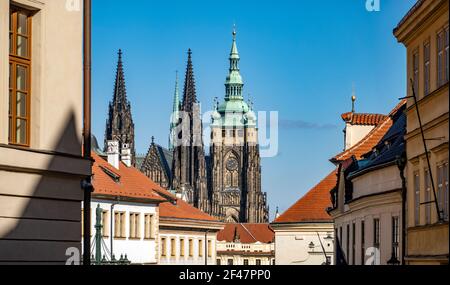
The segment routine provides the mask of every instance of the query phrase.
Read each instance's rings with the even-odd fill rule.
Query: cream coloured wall
[[[158,206],[155,204],[134,203],[121,201],[117,204],[113,201],[98,199],[94,198],[91,203],[91,233],[94,238],[96,231],[95,227],[96,221],[96,211],[98,204],[103,211],[107,211],[108,219],[106,225],[102,225],[108,229],[107,236],[102,238],[110,252],[111,248],[111,238],[113,238],[113,253],[117,261],[121,256],[126,254],[129,260],[134,264],[157,264],[157,249],[159,221],[158,214]],[[115,238],[114,235],[115,230],[114,215],[115,212],[125,212],[125,238]],[[130,238],[130,213],[140,213],[139,230],[139,238],[135,239]],[[146,214],[154,215],[152,227],[154,234],[154,238],[150,239],[145,239],[145,223],[144,218]],[[111,212],[111,206],[114,204],[113,212]],[[113,218],[111,223],[111,214]],[[101,254],[104,254],[103,249]],[[111,237],[111,231],[113,234]]]
[[[345,145],[345,150],[349,149],[362,140],[367,134],[374,129],[374,126],[369,126],[353,125],[348,123],[346,124]]]
[[[228,265],[228,260],[233,259],[233,265],[244,265],[244,260],[248,260],[248,265],[256,265],[258,259],[261,263],[261,265],[272,265],[275,258],[274,254],[275,248],[275,243],[263,243],[259,242],[250,244],[246,244],[238,242],[217,241],[217,259],[220,259],[220,265]]]
[[[205,265],[206,259],[208,265],[216,265],[217,232],[208,233],[206,237],[208,241],[212,241],[211,247],[212,249],[211,256],[205,257],[205,247],[209,246],[205,240],[205,232],[200,230],[191,229],[191,230],[179,228],[168,229],[161,228],[159,236],[159,249],[158,253],[160,265]],[[161,251],[162,245],[162,239],[165,239],[166,243],[166,256],[163,256]],[[189,250],[189,240],[193,240],[193,255],[190,257]],[[172,256],[172,245],[171,240],[175,238],[175,256]],[[184,257],[181,253],[181,247],[180,243],[184,239]],[[199,240],[203,243],[201,248],[199,248]]]
[[[326,260],[320,241],[322,241],[326,255],[333,264],[334,260],[334,230],[333,223],[328,222],[326,223],[303,223],[281,224],[271,224],[271,225],[275,232],[275,259],[276,265],[321,265],[326,262]],[[315,244],[313,248],[309,247],[311,243]]]
[[[81,159],[82,125],[82,11],[67,11],[65,1],[51,0],[22,0],[10,1],[2,0],[0,4],[0,179],[0,190],[2,214],[0,220],[0,263],[15,264],[65,264],[67,259],[66,250],[71,247],[80,250],[81,222],[80,203],[84,196],[79,182],[91,173],[90,162]],[[9,42],[8,35],[9,3],[19,4],[33,12],[32,21],[31,106],[31,148],[19,148],[8,145],[8,112]]]

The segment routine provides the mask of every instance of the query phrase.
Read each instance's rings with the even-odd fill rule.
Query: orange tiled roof
[[[128,167],[122,163],[120,163],[119,169],[115,169],[105,160],[95,153],[91,153],[94,160],[93,170],[94,176],[93,180],[94,190],[93,196],[97,195],[116,196],[128,198],[135,198],[153,200],[159,203],[159,216],[162,218],[173,218],[193,220],[212,221],[217,221],[216,219],[176,197],[136,169],[132,167]],[[106,174],[103,168],[110,172],[120,180],[117,183],[114,178]],[[177,203],[171,203],[175,201]]]
[[[342,115],[342,118],[344,121],[353,125],[371,125],[375,126],[382,122],[387,116],[380,114],[371,114],[357,113],[349,112]]]
[[[176,197],[166,190],[161,188],[156,191],[165,196],[170,196],[172,201],[176,198],[176,204],[168,201],[160,204],[159,209],[159,216],[162,218],[189,219],[191,220],[214,221],[218,221],[217,219],[192,206],[185,202],[181,199],[177,199]]]
[[[331,221],[332,219],[327,213],[326,209],[331,206],[330,191],[336,186],[337,180],[336,169],[299,200],[290,208],[274,221],[274,223],[284,223],[307,222],[314,222]]]
[[[91,153],[94,160],[93,169],[93,182],[94,190],[93,195],[119,196],[121,197],[153,200],[157,202],[167,201],[162,196],[155,192],[155,191],[159,186],[136,169],[131,167],[128,167],[122,163],[120,163],[119,169],[115,169],[105,160],[95,153]],[[105,170],[116,176],[119,180],[118,182],[114,181],[114,178],[107,174]]]
[[[254,243],[258,242],[265,243],[270,243],[274,242],[275,237],[274,232],[269,224],[227,224],[223,230],[218,233],[217,240],[219,241],[234,242],[236,234],[237,235],[241,243]]]
[[[352,147],[345,151],[335,156],[330,160],[334,163],[346,160],[354,156],[359,160],[364,155],[371,151],[379,142],[384,136],[391,127],[392,127],[393,123],[391,116],[395,113],[405,104],[406,104],[406,100],[402,100],[390,113],[389,115],[384,117],[372,131],[370,132],[361,140]]]

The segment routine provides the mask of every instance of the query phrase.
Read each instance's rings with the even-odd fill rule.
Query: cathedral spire
[[[171,122],[170,127],[169,150],[173,150],[174,148],[174,144],[176,140],[176,133],[175,133],[178,122],[180,108],[179,87],[178,75],[178,71],[176,71],[175,91],[174,94],[173,106]]]
[[[118,54],[118,59],[116,75],[115,86],[113,102],[113,104],[117,104],[121,105],[123,104],[127,104],[127,101],[126,90],[124,72],[122,58],[122,51],[123,50],[119,49]]]
[[[237,47],[236,38],[237,32],[234,26],[232,36],[233,34],[233,39],[232,46],[229,59],[230,63],[229,75],[227,77],[225,85],[226,87],[226,93],[225,100],[227,101],[234,100],[238,100],[242,101],[243,97],[242,93],[244,84],[242,78],[240,74],[239,64],[240,58],[239,53]]]
[[[192,52],[190,48],[188,51],[188,59],[186,72],[184,90],[182,106],[182,111],[189,112],[193,111],[193,105],[198,102],[197,101],[194,74],[192,60]]]

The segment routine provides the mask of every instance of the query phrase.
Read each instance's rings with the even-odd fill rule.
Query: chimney
[[[114,168],[119,169],[119,142],[117,141],[108,141],[107,144],[107,153],[108,163],[114,167]]]
[[[123,144],[121,152],[121,160],[127,167],[131,167],[132,158],[131,155],[131,150],[129,144]]]

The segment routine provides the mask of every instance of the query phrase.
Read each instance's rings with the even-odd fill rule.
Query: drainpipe
[[[84,0],[83,11],[83,92],[83,158],[91,160],[91,0]],[[91,177],[87,177],[82,183],[82,188],[84,191],[84,199],[83,203],[84,209],[84,229],[83,246],[84,250],[83,257],[83,266],[90,266],[90,249],[91,223],[90,218],[91,208],[90,204],[91,200],[91,193],[93,189],[91,182]]]
[[[404,153],[400,156],[397,156],[397,165],[400,171],[400,175],[402,182],[402,229],[401,244],[402,242],[401,251],[401,264],[405,266],[406,246],[406,237],[407,233],[406,218],[406,206],[407,194],[406,179],[405,175],[406,161],[406,153]]]
[[[205,260],[205,266],[209,265],[208,264],[208,234],[209,230],[206,230],[205,233],[205,241],[204,245],[205,249],[204,248]]]

